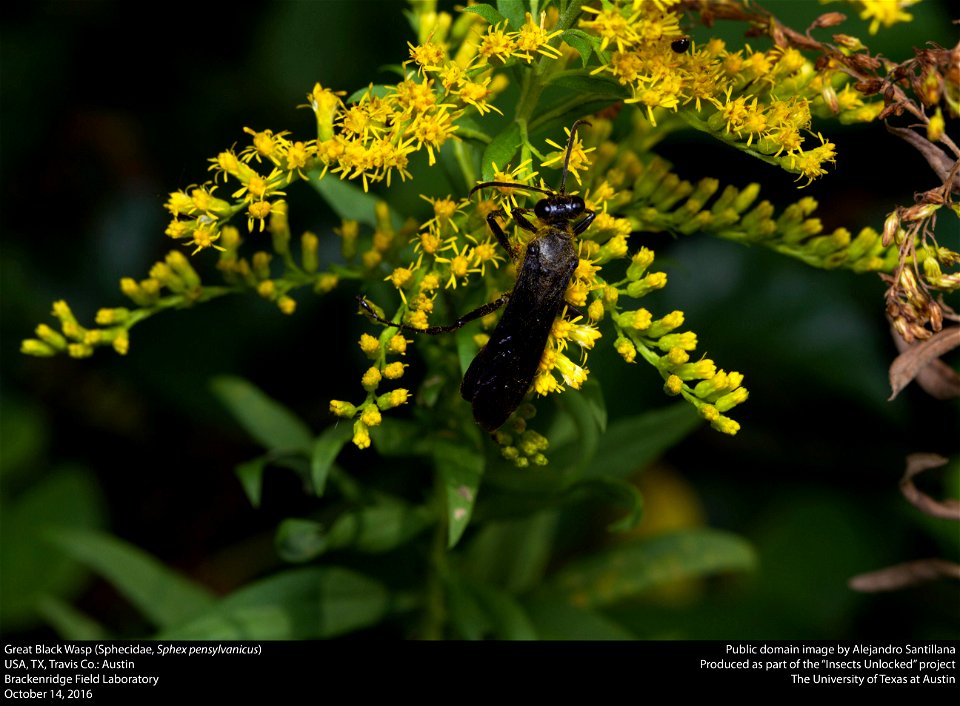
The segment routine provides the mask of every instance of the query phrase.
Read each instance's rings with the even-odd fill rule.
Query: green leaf
[[[261,456],[237,465],[234,471],[249,501],[254,508],[259,508],[262,497],[262,488],[263,476],[268,460],[268,456]]]
[[[310,461],[310,473],[314,494],[320,498],[324,493],[327,479],[334,461],[347,441],[352,438],[352,424],[342,422],[327,429],[314,441]]]
[[[81,565],[65,559],[60,551],[48,543],[46,533],[51,529],[61,528],[70,532],[101,526],[104,522],[104,500],[94,478],[84,468],[66,467],[55,471],[13,499],[5,494],[0,505],[0,622],[8,632],[37,625],[39,601],[48,597],[72,598],[83,586],[87,573]]]
[[[635,635],[626,628],[603,615],[591,610],[574,606],[566,602],[538,597],[525,601],[531,621],[542,640],[629,640],[636,639]]]
[[[335,175],[328,174],[321,179],[320,175],[322,170],[316,169],[308,173],[310,185],[320,194],[335,213],[343,220],[353,220],[372,227],[376,227],[375,205],[380,199],[376,196],[365,191],[360,187],[351,182],[339,178]],[[399,227],[400,221],[396,213],[391,210],[391,221],[395,227]]]
[[[600,432],[596,408],[584,395],[577,392],[569,392],[558,397],[557,403],[572,419],[577,429],[578,434],[576,454],[577,454],[576,467],[581,468],[593,458],[599,444]]]
[[[487,4],[477,4],[462,8],[464,12],[471,12],[479,15],[491,25],[495,25],[504,21],[505,17],[492,6]]]
[[[245,587],[228,596],[206,613],[187,624],[162,632],[159,639],[198,640],[278,640],[327,638],[351,632],[378,623],[388,611],[389,595],[381,584],[361,574],[338,567],[311,567],[285,571]]]
[[[503,170],[511,161],[521,146],[521,133],[519,124],[512,122],[489,143],[484,150],[481,162],[483,181],[491,181],[494,177],[494,170],[493,166],[495,163],[498,169]]]
[[[561,39],[576,50],[580,54],[582,62],[582,67],[586,67],[593,52],[595,44],[594,38],[590,35],[582,30],[576,29],[569,29],[561,33]]]
[[[580,73],[566,73],[558,75],[548,82],[550,86],[560,88],[571,94],[579,94],[583,100],[620,100],[631,97],[629,91],[616,80],[598,75],[588,75]]]
[[[643,468],[700,426],[702,420],[691,405],[684,402],[678,402],[667,407],[639,415],[619,419],[612,423],[603,438],[600,447],[585,471],[584,477],[598,477],[602,476],[623,478]]]
[[[509,592],[517,594],[530,590],[541,582],[550,562],[557,522],[557,512],[542,511],[522,519],[485,522],[469,544],[463,570],[467,576],[503,587]],[[503,547],[510,547],[510,551],[504,551]]]
[[[178,624],[203,612],[213,606],[213,598],[205,589],[185,578],[142,550],[106,533],[89,530],[56,530],[49,533],[50,540],[70,557],[80,562],[106,579],[137,608],[155,626],[162,628]]]
[[[468,587],[480,608],[486,615],[491,628],[492,636],[496,639],[519,640],[534,640],[538,637],[532,623],[523,606],[511,595],[501,590],[486,584],[474,583]]]
[[[476,596],[468,589],[468,585],[462,581],[451,581],[446,586],[447,607],[451,624],[456,632],[456,637],[468,640],[479,640],[490,634],[492,630],[492,624],[489,617],[481,606]]]
[[[288,518],[280,523],[276,533],[275,544],[278,555],[285,561],[293,563],[300,563],[308,561],[318,556],[327,550],[328,544],[324,531],[323,525],[317,522],[296,518]]]
[[[497,9],[501,15],[508,20],[508,27],[512,30],[516,31],[524,24],[525,14],[527,10],[527,4],[521,0],[497,0]]]
[[[484,458],[474,450],[445,441],[438,441],[434,444],[433,455],[435,467],[446,490],[448,521],[449,528],[448,547],[452,548],[458,542],[469,522],[477,495],[480,481],[484,468]]]
[[[607,528],[611,531],[622,532],[627,531],[637,526],[642,518],[643,510],[643,497],[637,488],[629,482],[618,478],[604,477],[598,477],[584,480],[572,485],[569,492],[577,494],[585,492],[589,494],[605,498],[626,508],[627,512],[622,518],[613,523]]]
[[[382,424],[370,429],[371,440],[378,453],[383,456],[390,457],[401,457],[428,454],[423,436],[423,430],[419,425],[411,421],[388,417],[383,419]]]
[[[580,390],[580,394],[592,415],[597,427],[601,434],[605,432],[607,428],[607,411],[601,385],[593,379],[588,379],[582,386]]]
[[[395,499],[383,499],[380,504],[344,514],[335,521],[327,537],[330,549],[348,547],[364,553],[379,553],[391,550],[404,543],[424,530],[430,523],[430,515],[423,507],[414,507]]]
[[[283,452],[298,451],[309,455],[313,442],[313,436],[307,426],[285,407],[268,397],[259,389],[244,379],[228,376],[214,378],[212,385],[213,391],[234,417],[255,440],[269,450]]]
[[[710,529],[688,529],[615,547],[570,563],[551,580],[551,594],[556,593],[575,605],[587,607],[605,606],[636,596],[653,587],[682,579],[704,576],[721,572],[752,569],[756,563],[754,550],[743,538],[727,533]]]
[[[474,340],[475,329],[466,327],[458,330],[455,334],[455,339],[457,347],[457,351],[461,372],[461,378],[464,375],[478,352],[478,347]]]
[[[383,84],[377,84],[360,89],[351,94],[344,102],[350,104],[358,102],[367,95],[377,98],[383,98],[395,92],[390,86]]]

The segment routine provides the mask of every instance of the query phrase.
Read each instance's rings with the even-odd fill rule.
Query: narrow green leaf
[[[352,425],[346,422],[340,422],[334,426],[327,429],[314,441],[310,461],[310,472],[314,494],[319,497],[323,496],[328,476],[334,461],[347,441],[352,438]]]
[[[474,340],[474,334],[475,330],[471,327],[466,327],[458,330],[455,334],[455,339],[457,347],[457,352],[461,370],[461,376],[465,373],[476,356],[478,351],[478,347]]]
[[[111,637],[107,630],[96,621],[76,609],[71,605],[57,598],[50,596],[38,598],[37,605],[37,611],[47,623],[53,627],[59,637],[64,640],[105,640]]]
[[[519,124],[512,122],[485,147],[481,161],[482,175],[484,181],[494,180],[494,163],[501,171],[509,164],[521,146],[521,133]]]
[[[298,518],[288,518],[280,523],[275,539],[275,545],[279,556],[285,561],[293,563],[300,563],[308,561],[318,556],[328,549],[328,543],[324,531],[323,525],[317,522]]]
[[[284,452],[298,451],[309,454],[313,443],[313,436],[308,427],[290,411],[244,379],[230,376],[222,376],[214,379],[212,383],[212,390],[232,415],[254,439],[268,450]]]
[[[445,441],[437,441],[434,445],[433,456],[436,469],[446,490],[448,521],[449,528],[448,547],[452,548],[458,542],[469,522],[477,495],[480,481],[484,468],[484,458],[474,450]]]
[[[494,7],[488,4],[477,4],[462,8],[464,12],[471,12],[479,15],[491,25],[495,25],[501,22],[505,19]]]
[[[612,423],[603,438],[600,447],[585,471],[584,477],[598,477],[603,476],[623,478],[640,470],[699,427],[702,421],[692,406],[684,402],[678,402],[669,406],[643,414],[619,419]]]
[[[605,432],[607,427],[607,411],[601,385],[591,378],[586,381],[582,386],[580,390],[580,394],[586,403],[601,434]]]
[[[381,584],[361,574],[338,567],[311,567],[285,571],[245,587],[228,596],[206,613],[187,624],[162,632],[159,639],[200,640],[223,640],[312,639],[333,637],[376,624],[386,614],[390,596]]]
[[[259,508],[262,496],[262,488],[263,476],[268,460],[267,456],[261,456],[237,465],[234,471],[249,501],[254,508]]]
[[[56,530],[49,533],[50,540],[67,555],[83,564],[106,579],[138,609],[154,625],[161,628],[173,626],[202,613],[213,605],[213,598],[205,589],[185,578],[140,549],[108,534],[90,530]]]
[[[497,0],[497,9],[501,15],[508,20],[508,27],[514,31],[518,30],[524,23],[527,4],[521,0]]]
[[[704,528],[683,530],[617,546],[604,552],[572,562],[551,579],[551,594],[555,592],[576,606],[605,606],[636,596],[653,587],[681,579],[693,578],[728,571],[741,571],[753,568],[756,560],[752,545],[736,535]]]
[[[593,52],[594,48],[594,38],[582,30],[576,29],[568,29],[561,33],[561,39],[576,50],[580,54],[582,62],[582,66],[586,67]]]
[[[581,394],[575,390],[558,396],[557,403],[572,419],[577,429],[578,434],[576,454],[576,467],[581,468],[592,459],[596,452],[599,443],[600,433],[595,407]]]

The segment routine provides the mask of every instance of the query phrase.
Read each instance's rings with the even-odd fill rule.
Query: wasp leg
[[[523,229],[533,233],[537,233],[537,227],[526,218],[525,214],[529,213],[531,209],[521,208],[518,207],[511,210],[511,214],[516,224]]]
[[[573,225],[573,231],[574,235],[578,235],[584,232],[594,220],[597,214],[593,211],[585,210],[586,216],[581,220]]]
[[[518,256],[517,252],[510,243],[508,238],[496,219],[496,215],[505,215],[502,209],[489,214],[486,219],[489,227],[500,244],[508,253],[512,260],[516,260]]]
[[[510,297],[510,293],[505,293],[493,301],[483,305],[459,318],[453,324],[436,326],[421,329],[386,319],[376,313],[369,302],[362,296],[357,296],[358,302],[364,313],[377,322],[385,326],[399,329],[413,333],[432,335],[438,335],[455,331],[472,321],[495,311],[504,305]]]

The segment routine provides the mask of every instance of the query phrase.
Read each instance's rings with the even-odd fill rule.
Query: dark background
[[[292,477],[270,474],[261,510],[250,508],[231,469],[258,452],[208,390],[212,376],[242,374],[319,430],[330,423],[327,401],[355,397],[364,362],[353,344],[362,329],[349,290],[320,299],[302,294],[293,318],[251,295],[157,317],[134,328],[126,358],[102,348],[89,360],[26,358],[17,351],[57,298],[67,298],[81,322],[91,322],[97,307],[124,305],[117,285],[121,276],[141,277],[172,245],[163,235],[167,193],[208,178],[207,159],[235,143],[246,144],[243,126],[311,135],[313,113],[298,108],[315,82],[349,91],[392,78],[379,67],[405,59],[411,34],[398,2],[311,2],[173,3],[137,8],[127,2],[36,2],[2,11],[0,118],[0,319],[2,498],[7,509],[51,477],[68,475],[90,491],[99,524],[218,591],[228,591],[274,564],[270,537],[278,520],[312,508]],[[734,412],[743,429],[734,439],[704,429],[666,456],[665,509],[656,510],[657,487],[649,488],[650,513],[685,514],[749,537],[760,550],[761,569],[734,593],[626,607],[621,618],[655,636],[788,638],[957,637],[959,624],[956,586],[941,583],[892,594],[862,597],[845,588],[847,577],[897,562],[956,553],[956,527],[922,518],[896,491],[906,454],[917,451],[957,453],[958,405],[930,400],[913,387],[889,404],[886,368],[895,353],[882,313],[882,284],[876,276],[814,270],[767,252],[697,237],[676,242],[660,237],[652,239],[671,284],[656,303],[663,313],[680,307],[706,353],[724,368],[744,371],[752,399]],[[849,128],[826,122],[814,125],[839,146],[836,170],[800,192],[791,176],[698,136],[676,135],[661,150],[685,179],[713,176],[738,186],[760,180],[764,197],[782,205],[807,194],[819,199],[825,227],[881,227],[885,213],[936,182],[918,155],[888,136],[880,125]],[[590,362],[614,416],[666,405],[656,374],[597,351]],[[901,60],[925,40],[956,41],[943,3],[927,2],[912,10],[919,20],[865,42]],[[106,584],[76,580],[81,607],[123,634],[137,629]],[[293,231],[331,235],[332,215],[303,189],[291,212]],[[42,630],[7,600],[3,631]],[[372,453],[347,453],[346,466],[361,477],[380,460]],[[823,9],[812,3],[766,4],[809,20]],[[6,563],[3,584],[8,598],[18,570]],[[937,470],[925,488],[936,496],[946,491]],[[953,219],[943,244],[960,247]]]

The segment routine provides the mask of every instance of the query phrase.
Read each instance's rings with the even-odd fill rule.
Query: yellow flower
[[[920,0],[860,0],[864,8],[860,14],[860,18],[871,21],[869,29],[870,34],[876,34],[881,25],[886,28],[902,21],[911,21],[914,17],[904,9],[915,4]]]
[[[516,46],[516,41],[510,37],[508,33],[504,32],[502,27],[507,26],[505,21],[502,26],[500,25],[490,27],[484,35],[481,40],[478,51],[479,55],[489,61],[495,59],[504,64],[511,56],[515,54]],[[524,59],[528,56],[523,54]]]

